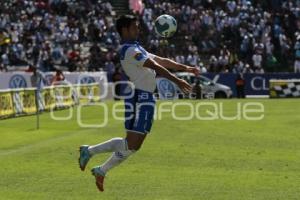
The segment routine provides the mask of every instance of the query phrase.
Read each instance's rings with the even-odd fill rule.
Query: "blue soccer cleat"
[[[79,161],[79,165],[81,170],[84,171],[86,166],[88,162],[91,157],[90,152],[89,154],[88,147],[90,146],[86,145],[82,145],[79,150],[80,154]]]
[[[103,192],[104,190],[104,183],[105,173],[101,170],[100,166],[96,166],[98,167],[94,167],[91,171],[93,176],[95,176],[96,181],[96,185],[99,190],[99,191]]]

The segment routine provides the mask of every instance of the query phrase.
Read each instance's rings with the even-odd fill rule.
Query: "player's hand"
[[[192,73],[196,76],[199,76],[200,72],[199,68],[195,67],[186,67],[188,68],[184,71]]]
[[[191,92],[192,88],[192,86],[184,80],[182,79],[178,79],[177,84],[178,86],[181,90],[183,92],[186,94],[189,94],[187,93]]]

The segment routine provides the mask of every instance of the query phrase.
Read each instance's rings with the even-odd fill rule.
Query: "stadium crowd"
[[[252,73],[250,72],[263,73],[266,71],[290,71],[295,61],[295,67],[299,66],[300,54],[300,19],[300,0],[290,0],[285,1],[281,0],[256,1],[254,0],[232,0],[226,1],[203,0],[185,1],[184,5],[180,1],[146,0],[146,5],[142,17],[149,33],[147,40],[152,50],[164,55],[175,59],[180,62],[184,62],[191,65],[203,66],[203,71],[219,72]],[[178,22],[178,31],[174,40],[170,40],[170,44],[162,48],[154,34],[152,22],[158,15],[168,13],[176,18]]]
[[[172,1],[164,0],[144,0],[144,9],[136,13],[140,17],[142,28],[141,40],[150,52],[163,56],[172,58],[176,61],[201,68],[202,72],[264,73],[266,71],[292,71],[292,66],[300,68],[300,0],[270,0],[266,1],[250,0],[222,0],[218,1],[212,0],[191,0],[187,1],[177,0]],[[93,0],[82,1],[68,0],[4,0],[0,9],[0,71],[6,71],[10,66],[29,65],[35,66],[44,71],[54,71],[57,67],[70,71],[96,71],[103,70],[108,71],[109,79],[119,66],[117,50],[120,43],[119,37],[114,26],[114,22],[117,15],[109,1]],[[175,36],[168,40],[159,39],[152,28],[156,17],[165,13],[174,16],[178,22],[178,30]]]
[[[114,63],[117,63],[116,48],[120,42],[114,27],[115,12],[109,2],[103,2],[96,0],[81,1],[69,0],[40,0],[36,1],[30,0],[25,1],[21,0],[3,1],[0,10],[0,35],[1,71],[7,70],[8,66],[23,66],[29,65],[37,67],[44,71],[53,71],[57,68],[70,71],[96,71],[103,70],[110,71],[114,70]]]

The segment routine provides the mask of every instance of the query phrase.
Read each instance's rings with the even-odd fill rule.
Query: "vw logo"
[[[83,76],[85,77],[80,77],[78,81],[77,82],[81,84],[87,84],[94,83],[97,81],[93,78],[95,77],[87,76]]]
[[[13,75],[10,80],[9,83],[9,87],[12,88],[25,88],[27,87],[27,83],[25,78],[21,75]]]
[[[174,98],[176,94],[176,90],[174,85],[168,80],[164,79],[163,79],[159,81],[158,88],[162,96],[166,98],[166,97],[169,98]]]

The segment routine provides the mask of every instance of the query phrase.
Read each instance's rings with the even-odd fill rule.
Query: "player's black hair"
[[[122,37],[122,29],[124,28],[128,28],[131,24],[131,23],[136,21],[137,19],[138,18],[133,15],[123,15],[119,17],[116,21],[116,28],[120,36]]]

